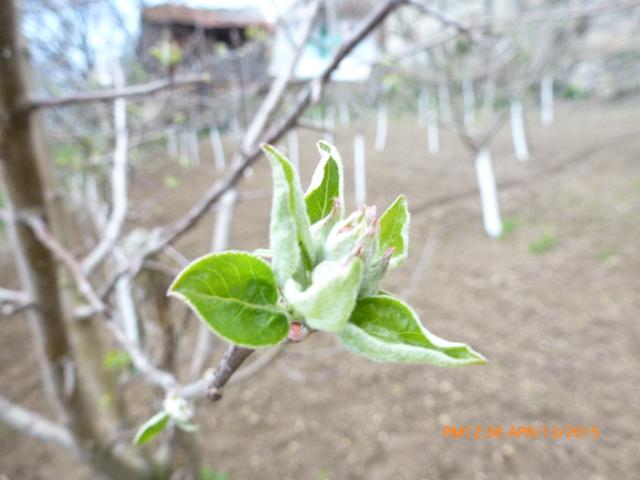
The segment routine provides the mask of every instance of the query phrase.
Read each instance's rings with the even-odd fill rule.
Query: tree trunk
[[[16,0],[0,1],[0,176],[4,186],[9,213],[8,229],[22,284],[37,307],[29,310],[29,317],[47,392],[57,406],[58,412],[69,429],[84,459],[97,470],[112,478],[125,479],[147,478],[147,468],[137,457],[104,445],[108,439],[101,438],[97,420],[101,412],[93,411],[78,370],[82,366],[77,363],[71,344],[71,337],[64,313],[55,259],[52,254],[36,237],[31,229],[20,219],[27,215],[38,215],[50,223],[52,218],[48,206],[52,199],[46,198],[41,166],[43,159],[38,146],[38,132],[35,115],[24,108],[28,95],[28,66],[20,39]]]

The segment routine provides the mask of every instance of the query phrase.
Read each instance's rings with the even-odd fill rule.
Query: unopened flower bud
[[[331,230],[328,236],[325,244],[326,258],[328,259],[337,260],[346,256],[353,250],[359,239],[366,233],[367,226],[364,220],[364,211],[360,210],[353,213],[343,221],[337,223]]]
[[[318,263],[324,260],[326,256],[325,245],[328,236],[332,229],[340,220],[341,209],[340,208],[340,201],[338,197],[334,197],[333,206],[331,212],[322,219],[318,221],[311,226],[311,234],[316,254],[316,258]]]
[[[377,293],[380,284],[388,268],[391,257],[395,251],[395,247],[390,247],[380,256],[372,259],[366,263],[360,290],[359,295],[362,296],[372,295]]]
[[[305,327],[301,323],[297,322],[292,322],[290,325],[288,334],[287,339],[290,343],[297,343],[303,340],[306,336],[307,332]]]

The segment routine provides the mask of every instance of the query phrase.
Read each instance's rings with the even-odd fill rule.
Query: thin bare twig
[[[301,128],[313,131],[317,131],[323,133],[328,133],[335,134],[335,128],[329,128],[322,124],[305,119],[299,119],[295,124]]]
[[[427,264],[432,257],[437,245],[437,236],[433,234],[428,236],[425,242],[419,258],[411,274],[408,285],[407,285],[400,295],[404,298],[410,298],[419,284],[423,276]]]
[[[120,96],[114,100],[113,108],[115,139],[115,146],[111,171],[112,212],[102,234],[101,239],[95,247],[87,256],[82,263],[82,270],[87,276],[96,268],[114,246],[117,241],[125,221],[128,208],[127,178],[128,158],[127,152],[128,146],[128,138],[126,112],[126,100]],[[114,76],[114,84],[117,89],[122,89],[124,84],[124,76],[120,66],[116,64]]]
[[[30,301],[28,294],[26,292],[17,290],[13,290],[0,287],[0,304],[8,303],[15,304],[24,304]]]
[[[451,27],[460,33],[466,35],[470,40],[475,41],[477,40],[477,34],[468,26],[453,18],[444,12],[421,0],[408,0],[408,3],[415,7],[423,13],[435,19],[445,26]]]
[[[640,0],[630,0],[626,1],[610,1],[602,2],[588,6],[561,8],[551,10],[547,9],[543,9],[525,12],[516,16],[492,17],[487,17],[474,22],[473,25],[469,25],[469,29],[484,29],[488,27],[501,28],[517,28],[521,26],[529,24],[559,22],[571,20],[575,20],[608,14],[623,10],[629,9],[640,5]]]
[[[87,278],[83,273],[79,262],[63,247],[58,242],[49,230],[45,222],[40,216],[34,215],[26,215],[21,218],[32,230],[40,242],[45,246],[61,261],[65,264],[71,273],[80,292],[85,298],[96,313],[103,313],[107,311],[107,307],[102,301],[93,288]]]
[[[230,345],[213,373],[208,385],[207,396],[210,400],[214,401],[219,400],[222,396],[222,389],[236,371],[254,350],[234,345]]]
[[[12,290],[3,288],[0,287],[0,314],[7,317],[12,316],[25,309],[36,305],[30,300],[28,293],[22,291]]]
[[[36,412],[27,409],[11,402],[2,396],[0,396],[0,421],[11,428],[25,434],[40,440],[54,444],[67,450],[79,458],[80,454],[79,450],[70,432],[62,426],[55,423]]]
[[[172,374],[154,366],[137,344],[130,340],[120,327],[111,310],[99,297],[86,276],[82,273],[81,266],[74,257],[61,246],[48,229],[44,221],[39,216],[31,215],[23,219],[30,227],[40,242],[50,250],[57,258],[63,262],[70,271],[78,288],[93,310],[93,314],[98,313],[107,319],[106,325],[123,348],[131,355],[132,361],[137,370],[152,383],[162,387],[166,390],[179,390],[179,383]]]
[[[179,88],[184,88],[199,84],[211,82],[211,78],[209,74],[196,74],[170,78],[171,79],[153,81],[145,84],[129,86],[122,88],[100,90],[89,92],[77,92],[73,94],[65,96],[48,98],[34,98],[26,102],[22,109],[28,111],[33,111],[37,109],[57,107],[64,107],[83,103],[111,101],[117,98],[127,98],[151,95],[165,90]]]

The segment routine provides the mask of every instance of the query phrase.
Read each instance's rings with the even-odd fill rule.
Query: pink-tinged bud
[[[339,212],[341,204],[340,203],[340,198],[338,197],[334,197],[333,200],[332,214],[336,214]]]
[[[381,264],[381,271],[384,272],[387,270],[391,257],[395,251],[395,247],[391,247],[387,249],[386,249],[383,255],[383,258]]]
[[[290,325],[289,332],[287,338],[288,341],[292,343],[297,343],[303,340],[306,336],[306,330],[304,326],[298,322],[292,322]]]
[[[354,226],[349,224],[342,226],[338,231],[337,233],[339,234],[343,234],[352,231],[354,228]]]
[[[375,218],[374,221],[370,224],[365,233],[365,236],[369,237],[377,235],[379,231],[379,224]]]
[[[374,205],[375,206],[366,207],[365,210],[365,218],[367,222],[368,223],[369,223],[373,222],[376,218],[376,206]]]

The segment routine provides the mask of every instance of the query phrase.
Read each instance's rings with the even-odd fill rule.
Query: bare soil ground
[[[406,295],[430,330],[448,339],[468,342],[490,359],[488,366],[451,370],[425,366],[376,364],[347,353],[329,335],[314,335],[306,343],[286,348],[274,362],[248,381],[228,388],[222,401],[213,406],[203,405],[198,410],[199,440],[205,450],[207,464],[237,479],[575,479],[637,478],[640,465],[640,113],[638,98],[612,104],[592,103],[561,105],[554,128],[542,129],[533,113],[528,119],[533,158],[527,163],[516,162],[506,130],[492,146],[503,217],[516,227],[502,240],[489,240],[483,233],[472,160],[452,134],[442,134],[442,153],[432,157],[426,151],[426,133],[411,119],[394,120],[384,153],[376,153],[368,142],[368,202],[383,208],[399,193],[406,193],[412,213],[410,258],[406,265],[392,273],[384,288]],[[210,159],[203,153],[203,166],[187,171],[175,166],[135,172],[134,185],[138,213],[146,222],[168,221],[184,210],[215,178]],[[47,413],[26,322],[15,318],[0,322],[0,388],[3,394]],[[0,427],[0,478],[41,480],[90,478],[90,473],[73,462],[66,454]],[[241,188],[250,195],[238,208],[232,235],[232,248],[249,249],[267,246],[270,176],[265,162],[260,162]],[[510,425],[564,425],[596,426],[602,432],[598,439],[513,438],[506,435]],[[502,439],[443,439],[443,426],[502,426],[506,431]],[[207,252],[212,226],[211,218],[178,246],[190,257]],[[317,158],[313,145],[318,133],[302,133],[302,177],[308,179]],[[352,186],[350,131],[336,139],[347,165],[347,188]],[[9,254],[2,254],[3,285],[15,286]],[[174,190],[161,187],[167,174],[181,180]],[[543,252],[531,253],[532,243]]]

